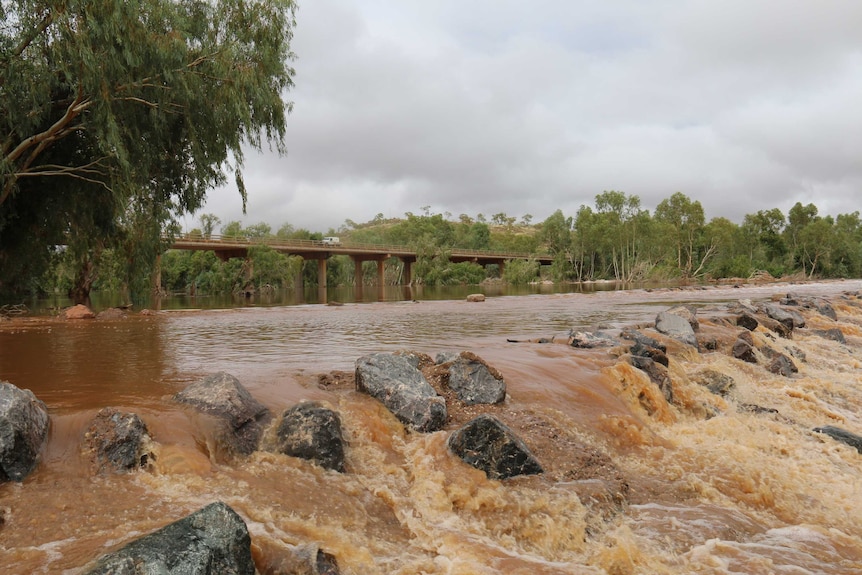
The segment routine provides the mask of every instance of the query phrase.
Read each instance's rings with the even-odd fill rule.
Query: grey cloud
[[[833,0],[814,3],[798,1],[564,2],[545,0],[528,5],[506,1],[403,3],[318,0],[300,6],[294,45],[297,72],[293,114],[288,122],[287,157],[249,154],[245,171],[250,203],[247,224],[263,220],[321,231],[340,226],[346,218],[364,222],[380,212],[391,218],[427,205],[437,212],[531,215],[539,222],[558,208],[571,215],[605,189],[639,195],[648,209],[678,190],[701,201],[709,217],[723,216],[739,222],[745,214],[777,206],[786,211],[795,201],[816,202],[823,214],[857,210],[862,168],[857,158],[862,142],[862,120],[856,110],[862,95],[862,37],[858,33],[862,4]],[[240,219],[238,196],[229,190],[216,190],[204,210],[226,219]]]

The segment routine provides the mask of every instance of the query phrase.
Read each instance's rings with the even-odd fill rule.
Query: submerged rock
[[[842,331],[838,328],[832,328],[825,330],[814,330],[813,332],[814,334],[823,338],[838,342],[846,345],[846,339]]]
[[[466,301],[471,302],[484,302],[486,298],[484,294],[478,293],[474,294],[469,294],[466,299]]]
[[[468,464],[483,471],[492,479],[504,479],[519,475],[543,474],[543,469],[524,442],[507,426],[495,417],[485,414],[475,418],[453,433],[449,438],[447,443],[450,450]]]
[[[496,370],[490,367],[479,357],[467,352],[462,352],[449,364],[447,386],[454,391],[459,400],[469,405],[482,404],[495,404],[503,402],[506,397],[506,384],[501,374]]]
[[[355,375],[356,389],[379,400],[400,420],[418,431],[427,432],[439,430],[447,422],[448,414],[444,398],[439,396],[418,368],[418,360],[413,355],[377,353],[364,356],[356,360]]]
[[[595,332],[571,331],[569,335],[570,337],[570,344],[572,347],[589,349],[603,347],[612,347],[618,345],[619,341],[614,337],[604,332]]]
[[[175,401],[189,405],[201,413],[215,417],[225,424],[224,432],[219,438],[229,451],[246,456],[256,450],[263,433],[263,426],[270,418],[269,410],[255,399],[240,383],[238,379],[225,372],[219,372],[189,386],[174,396]]]
[[[834,439],[855,448],[862,455],[862,436],[857,435],[841,428],[833,426],[816,427],[813,431],[828,435]]]
[[[728,395],[736,386],[735,380],[731,376],[711,369],[704,369],[695,375],[694,378],[697,383],[706,387],[711,393],[722,396]]]
[[[654,348],[664,353],[668,352],[666,346],[653,337],[648,336],[637,330],[632,328],[624,328],[620,334],[620,337],[624,339],[634,341],[635,343],[648,348]]]
[[[278,440],[278,451],[287,455],[312,461],[327,469],[343,472],[345,460],[344,442],[339,414],[318,402],[308,401],[296,405],[285,412],[276,432]]]
[[[236,512],[224,503],[217,502],[165,527],[130,543],[119,549],[100,558],[86,571],[85,575],[252,575],[256,572],[251,553],[251,540],[246,524]]]
[[[647,374],[652,382],[658,386],[667,402],[672,404],[673,400],[673,387],[671,378],[666,367],[650,358],[641,356],[632,355],[630,358],[631,365]]]
[[[98,470],[128,471],[145,466],[152,456],[150,449],[151,441],[147,427],[138,415],[133,413],[122,413],[109,406],[99,411],[84,435],[85,447],[91,454]]]
[[[47,437],[49,421],[46,405],[29,390],[21,389],[10,383],[0,381],[0,483],[11,480],[21,482],[37,465],[39,454]]]
[[[798,369],[794,362],[788,357],[781,353],[776,353],[773,357],[767,368],[771,373],[777,374],[785,377],[789,377],[793,374],[798,372]]]

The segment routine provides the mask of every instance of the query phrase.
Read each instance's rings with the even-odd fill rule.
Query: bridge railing
[[[260,238],[237,235],[212,235],[208,236],[184,234],[173,239],[174,246],[191,243],[202,246],[211,246],[211,249],[217,250],[221,247],[228,248],[240,246],[266,245],[275,248],[287,249],[291,248],[338,251],[339,249],[382,253],[405,254],[415,254],[415,249],[409,246],[392,244],[366,243],[360,242],[344,242],[334,243],[321,240],[269,238]],[[531,253],[488,250],[475,250],[456,248],[449,248],[448,253],[453,256],[462,257],[486,257],[516,259],[527,259],[540,255]]]

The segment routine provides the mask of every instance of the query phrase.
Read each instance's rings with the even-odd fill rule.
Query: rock
[[[35,468],[41,450],[46,440],[49,424],[49,417],[45,404],[30,391],[21,389],[10,383],[0,381],[0,483],[11,480],[20,482]]]
[[[639,342],[635,342],[635,344],[630,347],[629,352],[634,356],[648,358],[665,367],[669,367],[669,359],[664,351],[653,347],[649,347]]]
[[[355,377],[356,389],[378,399],[400,420],[418,431],[427,432],[439,430],[446,422],[448,415],[444,399],[438,395],[418,368],[418,360],[412,355],[378,353],[364,356],[356,360]]]
[[[246,524],[239,515],[223,502],[216,502],[182,519],[138,539],[111,553],[105,555],[86,568],[85,575],[254,575],[255,569],[251,554],[251,540]]]
[[[519,475],[527,475],[544,473],[542,467],[521,439],[507,426],[493,416],[484,414],[472,420],[456,431],[450,436],[447,443],[450,450],[468,464],[485,472],[490,479],[504,479]]]
[[[774,408],[765,407],[754,404],[746,403],[741,403],[737,406],[739,411],[747,412],[757,414],[779,414],[778,410]]]
[[[763,310],[766,315],[771,318],[782,323],[791,331],[796,328],[800,328],[805,327],[805,320],[803,316],[797,312],[778,305],[769,303],[763,306]]]
[[[278,451],[287,455],[312,461],[327,469],[343,472],[345,460],[344,442],[339,414],[318,402],[309,401],[297,404],[285,412],[276,432],[278,440]]]
[[[762,326],[783,338],[788,339],[792,338],[792,328],[788,328],[785,324],[767,316],[760,316],[758,319]]]
[[[697,383],[706,387],[711,393],[722,396],[728,395],[735,387],[735,380],[730,376],[714,370],[709,369],[705,369],[694,376]]]
[[[670,314],[676,315],[686,320],[690,325],[693,331],[697,331],[699,328],[699,323],[696,317],[697,312],[697,308],[693,306],[682,305],[678,305],[665,310]]]
[[[619,341],[612,336],[603,332],[595,332],[571,331],[569,335],[570,337],[570,344],[572,347],[589,349],[601,347],[612,347],[618,345]]]
[[[637,343],[649,348],[653,348],[665,353],[667,352],[667,347],[656,339],[646,335],[639,331],[631,328],[624,328],[619,336],[624,339],[635,341]]]
[[[70,320],[87,319],[91,319],[95,318],[95,313],[86,306],[82,304],[78,304],[65,310],[64,315],[66,319]]]
[[[122,319],[126,317],[127,313],[123,308],[109,308],[102,311],[96,315],[96,320],[111,320]]]
[[[750,331],[754,331],[759,325],[758,320],[752,314],[748,313],[744,313],[736,318],[736,325],[744,328]]]
[[[812,431],[828,435],[834,439],[855,448],[862,455],[862,436],[857,435],[841,428],[833,426],[826,426],[816,428]]]
[[[255,554],[255,547],[259,547],[260,543],[253,543],[252,550],[258,570],[261,574],[276,575],[339,575],[340,571],[335,557],[319,548],[317,544],[311,543],[295,546],[279,547],[275,553],[267,553],[265,557]]]
[[[789,377],[793,374],[798,372],[798,369],[791,359],[785,355],[780,353],[777,353],[772,360],[767,368],[772,373],[777,374],[785,377]]]
[[[829,301],[819,297],[802,297],[791,294],[786,294],[788,295],[780,300],[780,304],[802,307],[815,310],[822,315],[833,320],[837,320],[837,314]]]
[[[506,384],[501,374],[496,370],[490,367],[479,357],[467,352],[463,352],[449,365],[447,385],[455,393],[459,400],[469,405],[482,404],[495,404],[503,402],[506,397]]]
[[[657,314],[655,329],[661,333],[697,348],[697,340],[692,327],[689,321],[679,315],[671,313],[668,311],[664,311]]]
[[[469,294],[466,299],[466,301],[471,302],[484,302],[486,298],[484,294],[478,293],[476,294]]]
[[[647,357],[637,356],[634,355],[630,357],[631,365],[645,372],[649,377],[651,381],[657,385],[668,403],[673,403],[673,387],[672,382],[666,367]]]
[[[152,456],[150,449],[151,441],[146,425],[137,414],[120,412],[111,406],[101,409],[85,433],[85,448],[93,457],[98,471],[110,470],[122,472],[144,467]]]
[[[838,342],[846,345],[846,339],[842,331],[838,328],[832,328],[825,330],[814,330],[813,333],[823,338]]]
[[[757,359],[754,346],[743,339],[739,337],[733,345],[731,353],[734,358],[750,363],[757,363]]]
[[[250,395],[235,377],[225,372],[219,372],[190,385],[173,397],[175,401],[189,405],[201,413],[212,416],[223,422],[226,427],[218,438],[229,452],[245,455],[252,453],[257,447],[263,432],[263,426],[270,418],[269,410]]]

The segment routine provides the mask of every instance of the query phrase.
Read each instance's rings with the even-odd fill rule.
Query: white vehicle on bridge
[[[328,245],[337,246],[341,245],[341,242],[339,237],[325,237],[321,240],[323,244]]]

